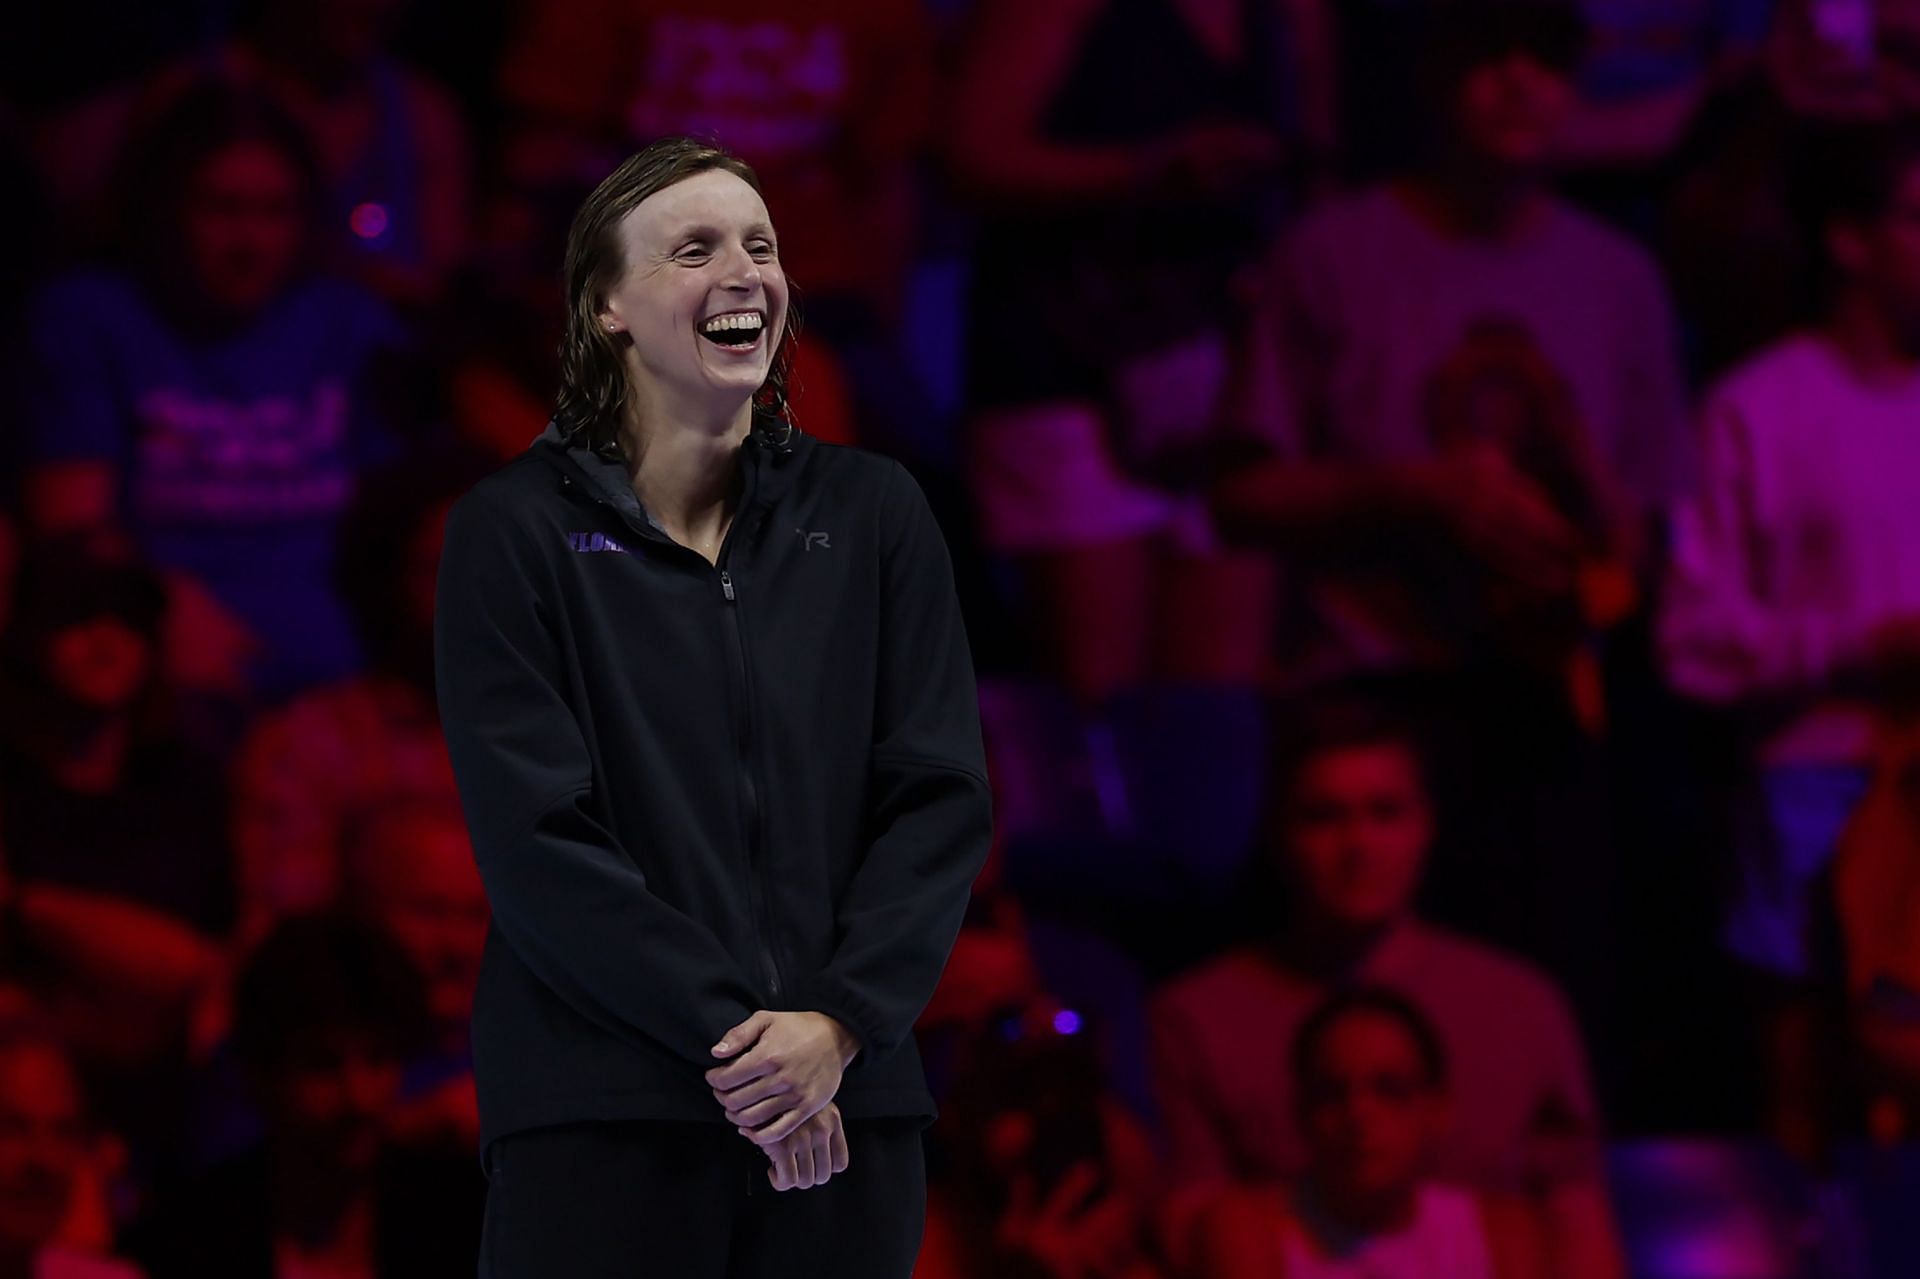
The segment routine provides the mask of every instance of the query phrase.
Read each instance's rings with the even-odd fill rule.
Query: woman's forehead
[[[699,230],[742,233],[771,230],[771,219],[759,194],[740,177],[724,170],[710,170],[695,175],[663,189],[641,201],[625,219],[632,233],[647,239],[676,236]]]

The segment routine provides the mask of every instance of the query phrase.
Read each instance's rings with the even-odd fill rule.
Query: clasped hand
[[[778,1012],[762,1010],[729,1031],[712,1051],[716,1057],[734,1059],[705,1073],[713,1093],[739,1131],[766,1151],[772,1166],[769,1176],[776,1190],[817,1186],[848,1165],[848,1149],[840,1112],[833,1102],[845,1069],[857,1049],[857,1042],[835,1019],[816,1012]]]

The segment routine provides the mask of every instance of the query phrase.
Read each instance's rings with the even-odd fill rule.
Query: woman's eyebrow
[[[705,240],[715,240],[724,238],[725,232],[710,225],[699,225],[683,229],[675,238],[681,242],[692,239]],[[763,222],[757,222],[744,229],[744,236],[749,238],[753,237],[774,238],[771,226]]]

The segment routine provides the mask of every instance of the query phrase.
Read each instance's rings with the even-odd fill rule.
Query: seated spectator
[[[1045,668],[1089,706],[1146,679],[1250,680],[1264,661],[1274,591],[1267,558],[1222,547],[1194,487],[1219,454],[1255,444],[1216,437],[1236,308],[1230,286],[1235,270],[1255,255],[1294,196],[1292,181],[1331,140],[1326,4],[1264,1],[1207,10],[1163,0],[994,0],[984,5],[958,72],[949,151],[957,181],[982,209],[968,314],[968,480],[986,548],[1019,563]]]
[[[1632,607],[1632,581],[1652,518],[1680,489],[1688,470],[1684,399],[1671,316],[1657,267],[1642,249],[1552,194],[1546,180],[1572,99],[1581,23],[1565,0],[1465,0],[1449,6],[1421,60],[1424,162],[1397,179],[1324,203],[1280,240],[1257,283],[1261,331],[1245,350],[1235,413],[1281,443],[1278,457],[1227,475],[1213,489],[1213,507],[1230,532],[1277,542],[1301,577],[1312,621],[1288,644],[1291,673],[1302,682],[1363,668],[1434,666],[1527,649],[1533,630],[1510,620],[1559,615],[1555,677],[1579,710],[1581,637],[1603,631]]]
[[[1826,264],[1826,304],[1821,319],[1758,353],[1711,389],[1702,414],[1706,462],[1702,495],[1678,515],[1660,633],[1668,676],[1681,693],[1736,713],[1749,739],[1751,767],[1736,826],[1736,876],[1724,925],[1725,944],[1766,986],[1763,1011],[1775,1089],[1769,1110],[1776,1136],[1804,1155],[1819,1147],[1833,1089],[1820,1067],[1833,1038],[1818,1024],[1812,984],[1839,977],[1815,945],[1820,885],[1880,750],[1888,673],[1912,664],[1920,641],[1920,513],[1904,480],[1920,462],[1920,249],[1910,228],[1920,211],[1920,131],[1909,123],[1842,127],[1822,139],[1804,184],[1811,222]]]
[[[1365,704],[1327,701],[1299,718],[1296,747],[1280,755],[1273,788],[1275,834],[1265,862],[1291,886],[1285,903],[1261,900],[1253,909],[1280,913],[1253,939],[1166,983],[1150,1000],[1151,1052],[1172,1188],[1161,1228],[1169,1257],[1190,1268],[1194,1213],[1234,1183],[1284,1180],[1306,1171],[1310,1150],[1300,1124],[1290,1056],[1296,1030],[1325,993],[1356,982],[1397,987],[1433,1022],[1452,1071],[1452,1117],[1435,1143],[1433,1173],[1492,1191],[1524,1193],[1539,1219],[1555,1274],[1615,1275],[1616,1241],[1598,1159],[1599,1125],[1580,1040],[1563,1000],[1549,981],[1517,959],[1423,923],[1412,905],[1433,836],[1432,810],[1418,747],[1407,729]]]
[[[984,1274],[1019,1279],[1074,1279],[1095,1275],[1116,1279],[1159,1279],[1143,1230],[1159,1177],[1151,1145],[1139,1122],[1105,1087],[1087,1023],[1043,994],[980,1023],[966,1041],[952,1093],[941,1102],[942,1116],[928,1135],[931,1146],[927,1231],[914,1279],[965,1279]]]
[[[51,282],[33,302],[26,427],[31,440],[22,501],[29,526],[42,532],[118,525],[171,577],[168,664],[179,683],[227,696],[273,698],[356,669],[362,658],[330,582],[335,528],[351,497],[359,468],[383,458],[391,447],[362,394],[375,354],[399,337],[392,318],[369,294],[307,269],[317,182],[302,135],[265,101],[214,81],[178,95],[129,147],[124,177],[126,266],[82,271]]]
[[[423,1053],[409,1062],[393,1129],[413,1141],[447,1137],[461,1150],[478,1149],[479,1122],[472,1070],[470,1031],[472,1002],[491,916],[457,798],[401,797],[385,800],[353,823],[345,834],[343,904],[398,940],[424,984],[432,1030]]]
[[[1771,726],[1755,747],[1769,784],[1764,838],[1747,849],[1728,941],[1738,955],[1759,967],[1793,977],[1809,973],[1807,894],[1863,784],[1875,733],[1868,673],[1878,660],[1912,650],[1920,609],[1920,514],[1903,479],[1920,460],[1920,251],[1907,225],[1920,215],[1920,131],[1910,126],[1866,127],[1827,139],[1816,191],[1831,284],[1825,317],[1754,357],[1710,390],[1702,415],[1706,462],[1701,496],[1680,511],[1660,629],[1667,670],[1678,690],[1712,704],[1762,707]]]
[[[318,913],[285,920],[254,952],[236,983],[232,1046],[264,1123],[260,1146],[158,1192],[133,1237],[133,1250],[158,1278],[215,1274],[264,1279],[311,1273],[385,1279],[474,1274],[484,1183],[470,1149],[419,1148],[394,1142],[388,1129],[402,1082],[403,1063],[417,1051],[431,1026],[419,982],[401,949],[382,933],[339,916]]]
[[[111,1205],[112,1183],[126,1161],[126,1148],[116,1137],[96,1126],[89,1114],[81,1082],[56,1032],[22,999],[10,999],[0,1017],[0,1279],[140,1279],[140,1269],[115,1258],[115,1225]]]
[[[1293,1184],[1257,1185],[1231,1192],[1208,1213],[1201,1227],[1202,1273],[1213,1279],[1510,1279],[1540,1274],[1531,1224],[1510,1198],[1439,1182],[1431,1174],[1434,1150],[1446,1126],[1449,1086],[1445,1052],[1432,1022],[1408,1000],[1385,988],[1352,987],[1328,998],[1299,1027],[1292,1052],[1300,1125],[1308,1151],[1306,1172]]]
[[[366,671],[310,690],[256,721],[235,758],[233,823],[241,936],[256,940],[281,914],[324,907],[337,900],[345,826],[393,795],[453,801],[457,794],[439,723],[433,683],[431,629],[435,585],[445,514],[452,501],[485,471],[487,462],[462,454],[432,454],[410,459],[368,478],[343,520],[334,574],[368,662]]]

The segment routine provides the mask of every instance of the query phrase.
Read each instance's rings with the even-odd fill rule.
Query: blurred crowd
[[[919,1035],[942,1115],[928,1134],[930,1205],[918,1279],[1776,1279],[1920,1275],[1920,108],[1920,0],[657,0],[86,0],[11,12],[0,59],[0,876],[0,1279],[236,1275],[307,1279],[473,1274],[483,1194],[466,1021],[489,918],[436,719],[430,637],[442,520],[451,500],[538,435],[552,402],[565,226],[580,198],[637,145],[668,133],[717,138],[761,174],[802,326],[790,408],[801,430],[901,458],[941,516],[970,622],[996,798],[996,846]]]

